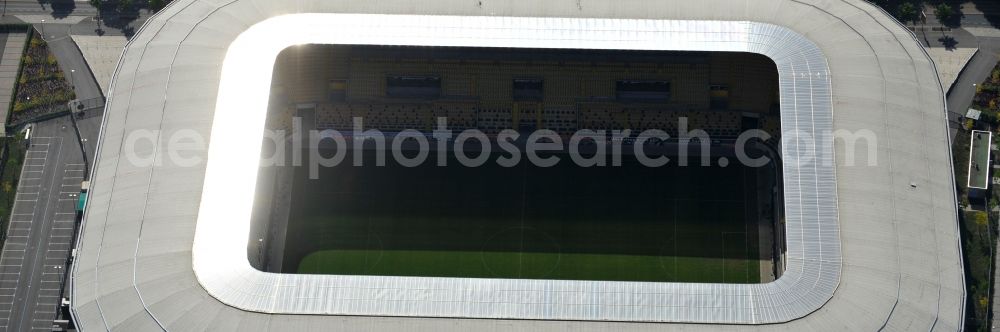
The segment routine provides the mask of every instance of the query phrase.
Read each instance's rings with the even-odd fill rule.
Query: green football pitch
[[[316,274],[631,281],[755,283],[760,282],[756,217],[756,182],[757,170],[733,165],[726,167],[672,167],[648,168],[626,158],[623,167],[576,167],[566,155],[557,166],[546,168],[531,166],[523,159],[518,167],[503,168],[491,162],[481,167],[467,168],[450,159],[448,168],[436,166],[432,160],[416,168],[401,167],[390,160],[385,167],[372,167],[375,161],[366,159],[366,166],[356,167],[347,162],[339,166],[321,169],[319,180],[309,180],[305,169],[297,170],[292,199],[292,212],[287,233],[283,272]]]

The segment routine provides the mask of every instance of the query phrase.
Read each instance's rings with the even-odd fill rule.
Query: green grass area
[[[998,213],[987,212],[1000,205],[1000,193],[994,187],[990,189],[985,199],[975,198],[970,200],[968,184],[971,177],[973,182],[989,183],[988,172],[990,164],[986,159],[988,145],[984,134],[981,139],[974,138],[972,129],[989,130],[993,132],[1000,120],[998,109],[1000,102],[1000,62],[992,70],[990,77],[976,86],[976,94],[971,108],[983,111],[979,121],[971,122],[962,130],[958,131],[953,143],[952,152],[958,198],[961,210],[959,215],[960,219],[962,248],[965,270],[966,300],[966,314],[965,329],[969,331],[987,331],[991,329],[993,289],[996,268],[992,256],[996,253]],[[979,160],[980,171],[969,167],[970,151],[974,160]],[[970,148],[970,142],[982,143]]]
[[[18,184],[24,159],[26,148],[23,140],[16,136],[0,139],[1,144],[5,150],[6,159],[3,160],[2,174],[0,174],[0,238],[5,239],[11,213],[15,199]]]
[[[39,33],[33,31],[29,36],[28,44],[22,59],[10,117],[10,123],[19,124],[34,118],[48,114],[68,111],[67,103],[76,98],[75,92],[66,75],[59,66],[57,59]]]
[[[319,181],[305,179],[305,170],[298,172],[292,197],[293,211],[286,241],[284,272],[327,274],[587,280],[759,283],[759,269],[756,220],[746,217],[755,214],[756,169],[737,167],[678,167],[648,168],[627,162],[623,167],[577,168],[566,157],[558,166],[549,168],[530,167],[526,162],[513,169],[493,165],[479,168],[423,166],[408,169],[391,163],[384,167],[357,167],[345,165],[321,170]]]
[[[757,261],[742,259],[731,259],[628,255],[490,252],[338,250],[324,250],[307,255],[299,265],[298,273],[317,274],[381,275],[447,277],[460,276],[472,278],[499,278],[628,281],[700,280],[709,282],[743,283],[759,281]]]
[[[965,211],[960,215],[962,228],[963,244],[963,251],[966,260],[969,308],[967,326],[968,330],[987,331],[989,326],[990,306],[991,270],[993,259],[990,251],[994,243],[989,228],[989,218],[986,212],[978,211]]]

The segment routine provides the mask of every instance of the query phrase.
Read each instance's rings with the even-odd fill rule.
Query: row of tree
[[[923,2],[921,1],[906,1],[899,4],[894,10],[891,8],[884,8],[891,13],[900,21],[906,23],[913,23],[919,20],[922,12]],[[934,17],[940,22],[945,23],[949,22],[955,17],[956,13],[955,9],[950,5],[946,3],[940,3],[934,7]]]
[[[111,9],[119,11],[126,11],[136,9],[136,5],[142,5],[134,0],[89,0],[91,6],[100,9]],[[167,5],[172,0],[149,0],[144,2],[147,8],[153,11],[158,11]],[[113,7],[103,7],[107,5]]]

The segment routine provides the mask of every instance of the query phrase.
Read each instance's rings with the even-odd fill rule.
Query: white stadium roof
[[[253,0],[178,0],[149,20],[128,44],[112,83],[71,285],[73,315],[84,330],[275,330],[366,329],[455,330],[517,328],[661,330],[665,328],[707,329],[872,330],[877,329],[960,330],[963,321],[964,289],[953,175],[943,95],[933,64],[909,32],[871,5],[861,1],[728,0],[664,1],[559,0],[506,2],[453,0],[413,3],[405,1]],[[304,43],[733,51],[763,53],[778,64],[784,144],[784,184],[788,265],[785,274],[775,282],[758,285],[296,275],[265,273],[251,268],[245,254],[259,147],[250,133],[262,132],[271,72],[276,54],[287,47]],[[142,155],[162,155],[156,146],[133,145],[128,136],[138,131],[164,135],[186,130],[211,138],[209,149],[183,151],[208,161],[189,168],[160,162],[144,166],[130,161],[122,151],[135,148]],[[854,150],[824,134],[837,130],[873,133],[877,164],[869,167],[867,146]],[[801,164],[788,161],[815,151],[817,158]],[[851,159],[861,166],[844,166]]]

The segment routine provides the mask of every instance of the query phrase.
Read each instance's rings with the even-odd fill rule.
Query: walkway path
[[[94,36],[96,35],[77,35],[73,34],[72,38],[79,48],[97,81],[102,91],[107,92],[119,59],[128,40],[124,36],[116,35]]]
[[[941,47],[928,48],[928,52],[932,59],[935,63],[938,70],[938,74],[945,92],[949,91],[963,69],[966,65],[977,52],[979,48],[959,48],[949,49]]]
[[[993,67],[997,64],[1000,54],[1000,38],[980,37],[979,42],[980,48],[978,53],[972,58],[958,77],[950,90],[946,90],[950,124],[952,129],[952,139],[958,127],[962,123],[961,119],[971,104],[976,90],[973,84],[979,84],[985,80],[990,74]]]
[[[66,75],[74,89],[78,99],[85,100],[103,97],[102,91],[90,70],[85,59],[73,40],[69,35],[71,25],[65,24],[47,24],[45,27],[45,39],[51,51],[57,59],[60,67]]]

